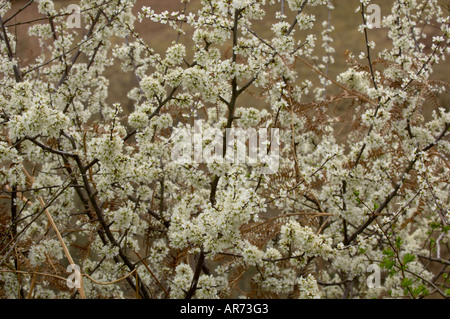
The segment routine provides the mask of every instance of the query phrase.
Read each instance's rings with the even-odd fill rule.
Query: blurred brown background
[[[347,68],[344,56],[345,51],[350,49],[357,57],[361,51],[365,51],[364,35],[357,31],[357,27],[363,22],[360,13],[355,13],[355,9],[360,5],[360,0],[340,0],[334,2],[335,8],[331,16],[331,22],[335,27],[335,31],[331,35],[334,39],[332,45],[336,51],[335,56],[336,63],[329,66],[329,75],[334,78]],[[6,24],[11,25],[8,29],[17,35],[17,56],[22,67],[33,61],[41,52],[36,39],[28,36],[27,31],[29,24],[23,23],[40,17],[36,4],[32,4]],[[162,54],[168,46],[177,38],[176,32],[166,25],[154,23],[146,19],[142,23],[136,22],[136,30],[148,45]],[[129,110],[133,107],[127,97],[128,91],[137,84],[135,77],[131,74],[122,72],[120,66],[116,65],[108,69],[106,76],[110,81],[109,102],[119,102]],[[184,5],[180,0],[138,0],[134,10],[136,14],[143,6],[150,6],[157,12],[167,11],[183,11]],[[316,14],[316,26],[314,30],[318,39],[316,52],[319,56],[322,51],[321,44],[322,21],[328,21],[328,10],[323,6],[314,8],[308,7],[304,12]],[[272,33],[270,26],[275,20],[275,12],[280,9],[280,3],[268,8],[266,18],[262,21],[254,22],[254,30],[262,36],[270,37]],[[383,29],[374,29],[369,31],[369,38],[377,43],[374,55],[377,51],[389,46],[390,42],[386,36],[387,32]],[[433,79],[448,81],[450,63],[447,61],[436,68]],[[299,71],[300,79],[317,79],[317,75],[310,70],[301,65],[296,65]],[[4,20],[27,4],[30,0],[14,0],[10,13],[5,16]],[[264,107],[263,101],[253,99],[248,95],[241,102],[247,106]],[[377,0],[382,9],[382,16],[388,14],[393,1],[387,0]],[[77,0],[55,0],[56,9],[80,2]],[[187,12],[195,12],[201,4],[199,0],[192,0],[187,5]],[[438,34],[438,30],[433,26],[426,26],[424,30],[429,36],[427,42],[431,43],[431,36]],[[180,37],[181,42],[187,45],[188,51],[191,44],[190,33],[185,24],[186,35]],[[450,101],[448,94],[441,94],[440,99],[441,104],[447,108]],[[445,12],[448,12],[449,0],[441,0]],[[80,31],[83,35],[87,32],[82,24]],[[114,38],[113,42],[119,43],[124,39]],[[285,0],[285,13],[289,12]],[[292,21],[292,14],[289,14],[289,21]],[[46,20],[34,23],[47,23]],[[296,30],[296,34],[298,37],[300,31]],[[334,91],[331,86],[329,92]]]

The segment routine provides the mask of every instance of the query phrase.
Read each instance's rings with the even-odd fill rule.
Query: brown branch
[[[6,19],[5,20],[3,23],[5,24],[7,23],[15,17],[21,12],[24,10],[34,2],[34,0],[30,0],[27,4],[23,5],[25,6],[16,11],[13,15]]]
[[[383,202],[377,209],[371,217],[361,226],[356,230],[354,234],[349,237],[347,241],[344,241],[344,245],[347,245],[354,241],[358,235],[362,233],[378,216],[388,205],[393,199],[397,194],[401,187],[407,175],[413,168],[415,164],[419,159],[417,152],[415,158],[409,162],[404,172],[403,173],[399,183],[398,182],[393,191],[387,196]],[[446,125],[442,133],[436,138],[434,142],[429,145],[421,150],[419,152],[426,152],[437,144],[440,140],[444,138],[450,127],[450,124],[446,124]]]
[[[188,291],[186,292],[185,299],[192,299],[197,289],[198,282],[203,266],[205,259],[205,254],[203,250],[204,249],[202,249],[199,255],[197,263],[195,269],[191,285]]]
[[[145,261],[145,258],[141,258],[143,257],[137,252],[135,252],[135,253],[142,262],[145,267],[149,272],[157,284],[163,291],[167,298],[169,297],[169,293],[167,290],[158,279],[154,273],[149,267]]]
[[[446,260],[441,258],[434,258],[429,256],[425,256],[420,254],[416,254],[418,257],[430,260],[431,261],[439,263],[450,266],[450,260]]]
[[[73,57],[70,65],[66,67],[66,68],[56,87],[57,88],[58,88],[64,83],[68,76],[70,72],[70,71],[76,62],[82,51],[80,46],[78,50]],[[97,13],[90,27],[90,28],[85,36],[85,38],[89,39],[92,35],[95,27],[99,20],[103,9],[99,9]],[[108,22],[107,26],[110,23]],[[100,44],[102,43],[101,41]]]
[[[7,53],[8,57],[11,62],[14,60],[14,55],[11,47],[10,44],[9,38],[3,22],[1,15],[0,17],[0,25],[2,32],[3,35],[1,36],[0,37],[5,43],[7,49]],[[13,64],[13,69],[15,77],[15,79],[17,83],[22,81],[22,75],[19,69],[18,65],[18,61],[17,64]]]
[[[377,106],[378,104],[367,97],[361,93],[350,89],[341,84],[335,80],[326,75],[308,62],[302,58],[298,56],[294,57],[304,64],[309,68],[321,76],[332,82],[332,83],[336,85],[347,92],[357,96],[357,97],[366,102],[371,104],[372,105]]]
[[[77,155],[75,158],[79,170],[82,177],[83,184],[88,196],[89,201],[91,204],[97,217],[100,222],[102,229],[105,233],[108,239],[112,245],[118,248],[119,255],[123,261],[123,262],[129,269],[131,271],[135,270],[135,266],[127,256],[114,236],[111,231],[107,222],[106,221],[102,211],[95,198],[97,193],[93,191],[90,183],[87,176],[87,170],[82,164]],[[136,275],[139,279],[140,286],[139,289],[140,295],[147,299],[150,299],[150,295],[147,289],[143,284],[142,280]],[[131,281],[128,282],[131,283]]]

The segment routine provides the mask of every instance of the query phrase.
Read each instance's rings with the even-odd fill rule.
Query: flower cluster
[[[370,28],[365,21],[370,0],[361,0],[357,10],[344,13],[360,19],[359,45],[340,53],[338,38],[354,36],[337,30],[335,0],[277,0],[201,0],[195,5],[183,0],[178,11],[156,12],[154,8],[137,6],[135,0],[80,0],[82,28],[70,29],[66,9],[53,0],[39,0],[26,34],[37,44],[30,56],[20,52],[26,43],[13,29],[23,10],[10,1],[0,7],[0,176],[2,208],[0,218],[0,297],[11,298],[85,298],[374,298],[383,296],[421,298],[429,295],[448,298],[448,276],[434,265],[448,265],[450,206],[449,190],[450,112],[444,105],[450,85],[441,79],[450,50],[450,19],[438,0],[394,0],[378,31]],[[260,161],[256,165],[228,160],[233,153],[214,137],[231,129],[279,131],[279,141],[258,139]],[[173,38],[157,45],[138,32],[138,22],[166,25]],[[67,263],[79,264],[84,285],[72,290],[62,281]],[[366,282],[369,266],[377,266],[384,272],[381,288],[370,288]],[[249,159],[249,135],[231,146],[246,150],[244,157]],[[182,160],[174,160],[181,150],[190,155]],[[219,144],[223,147],[211,157],[198,155],[213,153]],[[203,132],[197,132],[197,122],[203,122]],[[356,47],[365,47],[364,52],[355,54]],[[275,143],[280,152],[272,154]]]

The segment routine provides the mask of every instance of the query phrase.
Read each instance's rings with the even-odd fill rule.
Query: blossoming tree
[[[180,12],[156,12],[150,7],[135,8],[136,0],[80,0],[78,13],[50,0],[32,0],[13,10],[8,0],[0,3],[0,181],[1,187],[0,240],[0,297],[9,298],[300,298],[449,297],[449,243],[450,113],[447,105],[439,104],[450,85],[432,77],[449,52],[450,20],[439,0],[394,0],[379,29],[390,43],[381,49],[370,39],[373,31],[367,8],[373,3],[369,0],[356,1],[348,13],[358,16],[364,53],[346,52],[347,71],[333,77],[328,67],[343,55],[333,49],[333,0],[199,0],[195,11],[187,0],[181,1]],[[262,128],[280,131],[277,170],[268,174],[263,160],[253,164],[222,160],[227,151],[209,161],[176,162],[172,155],[178,143],[177,133],[182,129],[193,130],[197,120],[201,120],[203,133],[195,135],[192,141],[204,148],[213,145],[213,132],[234,128]],[[118,64],[135,77],[137,85],[130,88],[128,96],[134,108],[130,111],[109,99],[107,68]],[[150,20],[173,28],[179,37],[160,54],[138,34],[134,25]],[[27,63],[17,58],[21,40],[13,30],[19,24],[27,26],[29,35],[38,39],[42,54]],[[17,19],[27,10],[38,10],[40,18],[28,21]],[[78,268],[73,285],[67,285],[68,265]],[[316,21],[315,12],[327,11],[331,19],[323,23]],[[83,20],[81,29],[72,26],[75,18]],[[178,40],[186,34],[190,36],[188,45]],[[378,286],[368,280],[379,274]],[[261,145],[270,153],[271,140]],[[433,25],[433,35],[428,32],[427,25]],[[256,103],[248,104],[251,95]]]

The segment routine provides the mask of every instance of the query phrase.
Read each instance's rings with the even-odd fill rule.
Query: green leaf
[[[430,244],[431,248],[435,247],[436,240],[432,238],[430,238]]]
[[[407,288],[411,286],[412,284],[412,279],[408,278],[403,278],[402,282],[401,283],[402,287]]]
[[[440,225],[442,224],[434,222],[430,224],[430,227],[433,229],[438,229],[442,226]]]
[[[446,295],[449,296],[450,296],[450,289],[446,289],[445,292]]]
[[[401,238],[402,237],[397,237],[395,244],[398,250],[399,248],[400,250],[402,243],[403,245],[403,242]]]
[[[412,290],[412,293],[414,297],[417,297],[421,295],[425,295],[425,296],[429,294],[429,292],[427,288],[422,284],[416,288]]]
[[[408,253],[405,256],[404,254],[403,261],[403,262],[405,265],[415,260],[415,256]]]
[[[389,248],[383,250],[383,254],[389,257],[394,257],[395,255],[395,253]]]
[[[393,268],[395,264],[395,260],[387,257],[385,258],[384,258],[382,262],[380,264],[381,267],[389,270]]]

